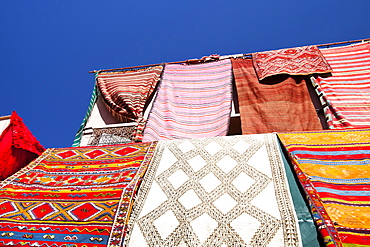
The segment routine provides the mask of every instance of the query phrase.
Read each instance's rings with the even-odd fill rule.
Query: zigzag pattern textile
[[[303,132],[278,134],[289,153],[299,180],[308,198],[314,218],[327,246],[370,246],[370,201],[369,197],[370,185],[370,161],[369,157],[370,149],[370,129],[364,130],[337,130],[317,132]]]
[[[324,106],[324,110],[327,120],[328,125],[330,129],[353,128],[365,128],[370,126],[370,43],[362,43],[343,47],[323,49],[321,51],[333,70],[331,77],[323,77],[317,76],[316,78],[312,77],[312,82]]]
[[[252,54],[254,66],[259,79],[261,80],[269,76],[281,74],[298,75],[306,75],[318,73],[327,73],[332,71],[330,66],[323,56],[320,51],[317,47],[312,45],[313,46],[307,46],[276,50],[272,51],[260,52],[254,53]]]
[[[276,135],[272,134],[260,135],[214,137],[198,139],[163,141],[158,142],[157,153],[143,180],[130,219],[127,235],[123,246],[281,246],[301,246],[300,234],[283,164],[278,147]]]
[[[231,109],[232,89],[231,82],[232,78],[231,71],[231,63],[229,59],[219,61],[192,65],[174,64],[166,65],[163,74],[163,78],[159,86],[158,93],[149,116],[144,132],[144,141],[165,140],[185,138],[198,138],[216,136],[224,136],[228,133],[229,119]]]
[[[242,134],[252,134],[278,132],[302,131],[311,130],[321,130],[322,128],[308,92],[306,84],[305,76],[274,75],[259,82],[252,63],[252,59],[232,59],[233,72],[237,89],[240,113]]]
[[[142,139],[142,132],[144,127],[143,112],[145,104],[147,100],[154,90],[160,78],[163,68],[163,66],[157,66],[149,68],[131,71],[115,72],[109,72],[99,73],[96,79],[98,87],[108,109],[114,117],[123,122],[137,121],[138,123],[134,139],[138,141]]]
[[[2,183],[0,191],[0,245],[57,246],[91,246],[100,247],[107,246],[116,247],[120,246],[125,234],[126,224],[133,201],[133,197],[146,170],[153,154],[156,143],[142,143],[99,147],[79,148],[67,148],[49,149],[36,160]]]

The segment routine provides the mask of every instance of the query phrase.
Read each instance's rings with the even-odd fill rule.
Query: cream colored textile
[[[215,137],[211,138],[167,141],[160,141],[153,162],[148,170],[138,193],[129,224],[128,233],[125,240],[125,246],[275,246],[300,246],[300,236],[283,165],[278,148],[275,134],[258,134],[260,135]]]

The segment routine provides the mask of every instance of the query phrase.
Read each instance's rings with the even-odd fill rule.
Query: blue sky
[[[17,111],[31,131],[45,147],[66,147],[71,146],[76,132],[86,112],[94,84],[94,75],[87,72],[91,70],[115,68],[173,61],[180,61],[212,54],[219,54],[223,55],[271,50],[282,48],[359,39],[370,38],[370,0],[345,1],[341,0],[313,0],[309,1],[291,0],[208,0],[167,1],[81,0],[42,0],[34,1],[2,0],[0,11],[0,115],[9,115],[13,110]]]

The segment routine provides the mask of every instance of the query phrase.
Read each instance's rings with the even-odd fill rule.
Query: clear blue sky
[[[309,1],[291,0],[189,0],[185,1],[75,0],[40,0],[34,1],[2,0],[0,10],[0,115],[9,115],[14,110],[18,112],[32,132],[45,147],[66,147],[71,146],[76,132],[86,112],[94,84],[94,75],[87,72],[96,69],[104,69],[183,60],[214,54],[224,55],[277,49],[281,48],[359,39],[370,37],[370,0],[345,1],[341,0],[313,0]]]

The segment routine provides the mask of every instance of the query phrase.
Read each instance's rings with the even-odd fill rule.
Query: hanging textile
[[[369,201],[370,179],[370,164],[369,160],[370,146],[370,130],[331,130],[333,131],[311,132],[303,132],[278,134],[289,153],[293,163],[295,171],[302,186],[308,197],[311,208],[319,230],[328,246],[370,246],[370,206]]]
[[[125,239],[125,246],[251,246],[301,246],[299,230],[276,138],[273,133],[264,135],[213,137],[208,138],[165,141],[159,142],[155,159],[148,169],[138,193],[129,222],[128,233]]]
[[[194,138],[218,136],[223,136],[227,134],[231,109],[232,90],[231,81],[231,63],[229,58],[221,61],[190,65],[174,64],[166,65],[163,75],[163,78],[159,86],[158,93],[148,118],[147,124],[144,130],[144,141],[186,138]]]
[[[3,180],[16,172],[25,166],[30,162],[40,155],[45,149],[37,140],[32,134],[22,120],[14,110],[10,118],[10,122],[7,128],[1,133],[0,138],[0,181]]]
[[[138,122],[136,133],[134,139],[138,141],[142,141],[142,133],[144,126],[143,111],[148,98],[154,90],[163,70],[163,66],[157,66],[144,69],[130,71],[116,72],[109,72],[99,73],[97,76],[97,84],[108,110],[110,111],[113,116],[122,122],[130,122],[134,121]]]
[[[327,73],[332,71],[330,65],[328,64],[318,48],[313,45],[311,46],[307,46],[284,49],[262,52],[258,52],[252,54],[254,66],[256,70],[259,79],[261,80],[269,76],[280,74],[301,75],[307,75],[317,73]]]
[[[106,246],[115,247],[120,246],[125,234],[126,224],[138,186],[155,150],[156,143],[141,143],[89,148],[68,148],[48,149],[43,155],[19,172],[4,181],[0,186],[0,245],[39,246],[91,246],[101,247]]]
[[[323,54],[333,69],[332,77],[320,77],[312,78],[312,82],[318,94],[321,98],[328,124],[330,129],[347,128],[361,128],[370,126],[370,43],[363,43],[350,46],[322,49]]]
[[[252,59],[232,59],[232,67],[237,90],[242,128],[242,134],[248,134],[295,131],[310,130],[317,130],[322,129],[321,125],[309,95],[304,76],[299,76],[279,75],[267,78],[259,82],[252,63]]]

